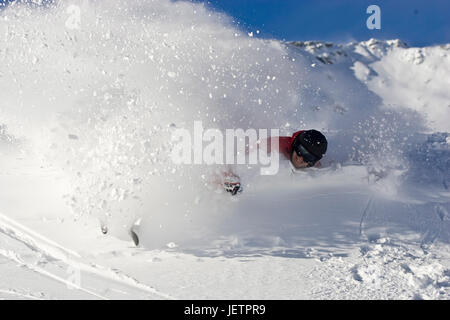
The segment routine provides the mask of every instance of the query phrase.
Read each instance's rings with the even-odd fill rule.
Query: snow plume
[[[120,219],[120,226],[144,215],[163,216],[172,220],[188,216],[193,209],[193,201],[205,183],[201,167],[177,167],[170,161],[171,131],[177,128],[192,129],[195,120],[201,120],[205,128],[279,128],[297,107],[300,98],[295,94],[301,66],[291,61],[285,48],[276,41],[264,41],[248,37],[247,33],[233,27],[228,17],[208,11],[202,4],[165,1],[60,1],[50,8],[33,8],[15,3],[2,12],[0,30],[3,39],[1,52],[2,118],[10,134],[27,139],[36,152],[55,164],[63,167],[71,176],[74,193],[70,198],[76,214],[95,214],[103,220]]]
[[[410,112],[399,112],[382,108],[382,101],[354,77],[349,77],[348,73],[328,73],[316,66],[317,60],[279,41],[254,38],[233,26],[229,17],[210,11],[202,4],[179,1],[74,1],[56,1],[51,5],[32,7],[18,3],[12,4],[1,12],[0,21],[0,85],[3,91],[0,106],[1,124],[7,134],[27,142],[34,153],[49,163],[65,170],[73,188],[72,194],[68,197],[76,216],[86,214],[95,215],[117,235],[122,235],[136,219],[144,217],[143,227],[155,246],[204,235],[201,229],[225,221],[229,199],[218,193],[208,176],[210,169],[203,165],[175,166],[170,159],[171,133],[176,128],[192,129],[194,121],[202,121],[204,128],[280,129],[282,134],[291,134],[300,129],[316,128],[328,135],[330,148],[324,163],[355,161],[360,164],[372,162],[375,155],[383,165],[394,162],[383,160],[383,156],[397,156],[391,151],[402,149],[404,134],[416,122],[406,123],[405,118],[415,118]]]

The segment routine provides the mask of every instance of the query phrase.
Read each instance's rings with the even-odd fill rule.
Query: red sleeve
[[[292,143],[294,139],[300,134],[306,130],[300,130],[296,132],[292,135]]]
[[[295,132],[292,136],[292,137],[287,136],[275,137],[270,137],[266,140],[267,146],[267,151],[271,153],[271,139],[275,139],[275,138],[279,139],[279,152],[284,155],[287,159],[290,159],[292,151],[292,144],[294,140],[300,133],[304,132],[304,130],[302,130]]]

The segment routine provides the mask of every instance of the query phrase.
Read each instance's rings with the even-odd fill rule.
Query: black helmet
[[[315,162],[321,159],[326,152],[327,148],[327,141],[324,135],[320,132],[316,130],[307,130],[297,135],[292,144],[292,151],[297,153],[299,156],[303,156],[306,162]],[[308,158],[308,153],[310,154]]]

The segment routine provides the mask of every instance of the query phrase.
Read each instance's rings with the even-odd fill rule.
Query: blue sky
[[[399,38],[405,41],[411,46],[421,46],[445,43],[450,43],[450,0],[326,0],[207,0],[191,0],[197,2],[203,2],[215,10],[224,12],[233,17],[243,28],[251,31],[260,30],[259,36],[264,37],[291,40],[315,40],[343,42],[367,40],[372,37],[380,39],[390,39]],[[367,7],[372,4],[377,4],[381,10],[381,30],[369,30],[366,26],[366,21],[369,16],[366,12]]]

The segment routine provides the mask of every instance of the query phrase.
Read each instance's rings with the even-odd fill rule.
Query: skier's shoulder
[[[304,130],[300,130],[298,131],[297,131],[293,133],[291,138],[294,139],[300,134],[306,131]]]
[[[268,137],[265,141],[269,142],[270,144],[271,139],[277,139],[281,145],[281,143],[283,143],[290,142],[294,140],[298,135],[305,131],[306,130],[300,130],[295,132],[290,136],[278,136]]]

